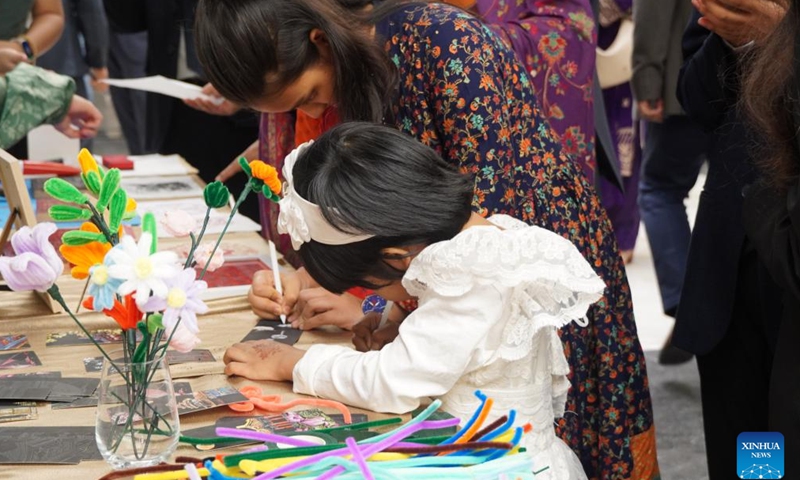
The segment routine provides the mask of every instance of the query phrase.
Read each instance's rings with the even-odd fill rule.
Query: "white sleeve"
[[[466,373],[475,359],[480,357],[487,334],[503,318],[503,296],[496,287],[476,286],[457,297],[444,297],[430,291],[420,299],[420,307],[408,316],[401,326],[397,338],[381,350],[362,353],[343,346],[327,345],[312,345],[295,367],[293,372],[294,392],[337,400],[350,405],[378,412],[406,413],[419,406],[421,399],[443,395]]]

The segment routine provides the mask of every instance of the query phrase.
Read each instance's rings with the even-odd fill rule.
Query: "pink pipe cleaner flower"
[[[193,217],[190,214],[183,210],[165,211],[159,220],[159,224],[162,229],[174,237],[183,237],[187,236],[196,229],[197,223]]]
[[[207,271],[213,272],[224,264],[225,260],[222,248],[216,250],[212,258],[211,255],[214,245],[213,243],[203,243],[195,250],[194,257],[197,266],[201,269],[206,268],[206,265],[208,265]],[[210,258],[210,264],[209,261],[209,256]]]

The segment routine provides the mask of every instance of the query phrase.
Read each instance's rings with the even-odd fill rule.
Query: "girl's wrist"
[[[305,351],[293,347],[280,358],[278,372],[281,379],[287,381],[293,381],[293,372],[295,367],[305,354]]]

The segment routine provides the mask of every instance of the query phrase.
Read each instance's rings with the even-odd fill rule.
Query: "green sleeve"
[[[26,64],[20,64],[13,70],[7,73],[5,78],[0,78],[0,105],[3,109],[0,113],[0,148],[8,148],[26,135],[28,131],[44,123],[56,123],[63,119],[69,108],[75,89],[74,81],[69,77],[56,74],[47,70]]]

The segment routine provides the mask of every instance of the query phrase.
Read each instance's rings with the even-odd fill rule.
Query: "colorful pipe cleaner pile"
[[[514,427],[515,411],[483,426],[494,403],[479,391],[475,394],[482,402],[468,422],[453,435],[445,437],[425,436],[425,431],[457,427],[460,423],[460,419],[430,420],[441,404],[438,399],[407,423],[389,432],[357,442],[353,437],[347,437],[344,444],[332,445],[319,445],[297,437],[227,428],[217,428],[216,432],[219,437],[253,440],[287,445],[291,447],[268,450],[262,448],[206,460],[203,465],[197,464],[175,465],[171,471],[165,471],[159,466],[159,472],[136,475],[135,480],[207,479],[212,480],[254,479],[267,480],[281,478],[326,480],[334,478],[345,479],[454,479],[497,478],[520,480],[535,479],[535,474],[546,470],[547,466],[533,465],[532,457],[519,447],[523,435],[531,429],[530,425]]]

